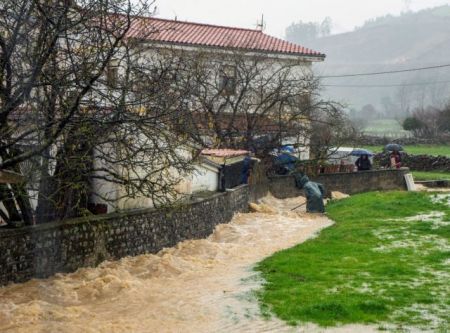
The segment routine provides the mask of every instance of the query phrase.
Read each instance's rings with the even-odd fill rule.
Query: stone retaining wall
[[[409,168],[404,168],[397,170],[392,169],[346,173],[320,174],[310,179],[323,184],[327,191],[327,196],[330,197],[332,191],[337,191],[348,194],[354,194],[371,191],[384,190],[406,190],[406,184],[404,175],[409,172]],[[277,176],[271,178],[269,187],[272,194],[278,198],[287,198],[302,195],[304,191],[298,190],[295,186],[295,182],[293,176]]]
[[[438,138],[426,138],[408,137],[393,139],[388,137],[376,136],[365,135],[360,137],[358,141],[359,145],[370,145],[379,146],[379,145],[383,146],[389,143],[397,143],[403,145],[431,144],[445,144],[450,142],[450,137],[447,135],[443,135]]]
[[[406,166],[412,170],[423,171],[450,171],[450,158],[443,156],[419,155],[413,155],[405,153],[402,153],[402,164]],[[374,162],[379,165],[385,165],[389,164],[389,154],[378,154],[374,156]]]
[[[235,213],[248,211],[248,201],[255,201],[271,191],[278,199],[303,195],[295,186],[293,176],[268,178],[261,169],[251,180],[250,187],[242,186],[225,193],[218,193],[208,198],[169,208],[140,210],[81,218],[59,222],[19,228],[0,228],[0,286],[12,282],[23,282],[33,278],[44,278],[59,272],[71,272],[82,267],[95,266],[105,260],[113,260],[148,253],[156,253],[165,247],[172,247],[182,240],[204,238],[212,233],[216,225],[229,222]],[[406,188],[403,176],[408,169],[361,172],[344,174],[327,174],[316,176],[313,180],[323,183],[329,191],[339,191],[350,194],[378,190],[400,190]]]
[[[95,266],[105,260],[113,260],[146,253],[155,253],[166,247],[172,247],[182,240],[204,238],[211,234],[216,225],[229,222],[235,213],[247,211],[250,192],[248,186],[241,186],[231,191],[216,194],[211,197],[170,209],[151,209],[80,218],[57,223],[51,223],[15,229],[0,228],[0,286],[12,282],[23,282],[33,278],[44,278],[59,272],[71,272],[81,267]]]

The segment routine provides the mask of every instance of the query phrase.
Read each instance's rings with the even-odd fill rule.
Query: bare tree
[[[438,138],[444,135],[449,132],[450,128],[449,124],[450,112],[450,108],[447,104],[447,106],[442,108],[442,109],[430,106],[426,108],[416,108],[412,114],[412,116],[406,119],[403,125],[405,129],[409,127],[417,137],[426,138]]]
[[[192,128],[192,133],[198,133],[197,141],[204,145],[211,145],[215,147],[230,147],[254,150],[262,157],[271,150],[280,146],[285,142],[293,143],[299,148],[309,150],[312,138],[316,139],[312,148],[317,152],[332,144],[337,146],[354,138],[355,131],[344,114],[342,105],[321,99],[320,82],[313,74],[308,65],[301,61],[284,60],[242,51],[237,52],[214,55],[215,61],[211,61],[211,55],[199,53],[188,62],[186,68],[188,74],[184,76],[189,81],[190,91],[190,107],[192,119],[190,123]],[[331,134],[327,140],[323,140],[325,133]]]
[[[406,85],[405,85],[398,88],[396,94],[396,100],[398,108],[399,113],[398,111],[395,115],[397,118],[401,118],[409,114],[411,110],[412,102],[411,103],[412,97],[412,89]]]
[[[1,186],[0,193],[3,206],[2,217],[10,221],[22,219],[28,224],[62,219],[85,214],[93,192],[93,184],[97,179],[120,186],[121,190],[114,198],[104,198],[117,201],[121,197],[147,196],[152,198],[155,204],[176,196],[173,189],[180,179],[180,175],[190,168],[190,157],[196,154],[184,146],[185,138],[169,132],[170,123],[176,118],[177,107],[164,108],[174,102],[174,94],[168,93],[167,85],[177,67],[172,64],[148,63],[140,67],[140,74],[151,72],[151,76],[137,78],[137,68],[130,63],[138,64],[145,53],[137,41],[155,32],[142,15],[151,15],[152,2],[140,1],[138,6],[126,1],[87,0],[75,3],[71,1],[20,1],[6,0],[0,6],[0,21],[2,33],[0,37],[0,168],[21,172],[30,176],[25,184]],[[135,81],[144,79],[150,90],[144,95],[133,91]],[[129,38],[128,32],[137,23],[143,36]],[[31,206],[32,200],[37,201],[37,212],[33,213]]]
[[[265,147],[279,146],[285,137],[306,138],[313,107],[311,97],[313,91],[317,91],[318,83],[307,66],[300,62],[275,59],[264,55],[257,55],[247,52],[232,52],[234,53],[213,54],[199,53],[194,57],[183,57],[188,60],[182,78],[189,87],[189,104],[191,119],[190,123],[192,133],[197,134],[195,139],[203,145],[252,149],[257,149],[262,137],[266,138]],[[306,145],[305,141],[300,143]]]
[[[0,92],[1,103],[0,116],[1,135],[0,139],[2,158],[0,168],[10,168],[36,154],[43,152],[59,137],[74,116],[79,113],[83,102],[94,86],[102,76],[111,60],[115,55],[133,23],[133,15],[145,12],[147,6],[137,8],[128,3],[118,0],[114,1],[92,0],[79,2],[55,0],[51,1],[19,1],[7,0],[2,2],[0,22],[3,33],[0,37],[0,77],[1,81]],[[9,149],[17,143],[26,141],[39,142],[30,150],[12,153]],[[27,121],[27,128],[12,120]],[[36,140],[43,133],[44,137]]]
[[[343,106],[337,103],[330,101],[325,102],[321,102],[317,108],[315,113],[316,115],[311,127],[311,150],[314,161],[318,163],[322,163],[327,160],[329,156],[333,154],[336,149],[351,142],[357,142],[360,133],[358,131],[347,117],[343,111]]]

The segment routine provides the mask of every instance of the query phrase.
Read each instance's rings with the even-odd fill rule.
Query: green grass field
[[[440,171],[425,172],[421,171],[415,171],[411,172],[413,173],[414,180],[420,181],[437,180],[450,180],[450,172]]]
[[[449,197],[440,198],[435,195],[424,193],[400,192],[380,193],[376,192],[357,195],[342,201],[331,202],[327,207],[329,217],[336,221],[335,225],[322,231],[319,236],[295,247],[278,253],[258,264],[256,270],[260,271],[266,283],[258,295],[263,312],[269,317],[272,313],[293,326],[306,321],[325,326],[354,323],[377,324],[380,329],[395,330],[410,326],[440,332],[448,332],[450,319],[450,220]]]
[[[405,132],[400,124],[397,120],[393,119],[376,119],[378,120],[373,120],[369,122],[367,126],[364,129],[365,132],[380,133],[391,133],[396,132],[401,133]]]
[[[409,154],[413,154],[418,155],[424,154],[436,156],[445,156],[450,157],[450,145],[414,145],[412,146],[404,146],[405,151]],[[370,150],[375,153],[379,153],[383,151],[383,146],[364,146],[363,148]]]

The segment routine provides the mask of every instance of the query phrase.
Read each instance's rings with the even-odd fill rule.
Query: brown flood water
[[[143,255],[112,262],[106,262],[96,268],[81,269],[71,274],[60,274],[47,280],[33,280],[29,282],[0,288],[0,332],[208,332],[320,332],[325,331],[310,325],[293,329],[277,319],[265,320],[261,318],[258,306],[252,292],[261,286],[261,279],[252,269],[252,265],[279,250],[291,247],[313,236],[320,230],[332,224],[326,217],[309,215],[304,212],[294,213],[289,210],[302,202],[302,198],[279,200],[267,196],[263,201],[262,212],[236,215],[230,224],[219,225],[208,239],[182,242],[173,248],[166,249],[155,255]],[[345,327],[332,330],[338,332],[367,332],[369,328]]]

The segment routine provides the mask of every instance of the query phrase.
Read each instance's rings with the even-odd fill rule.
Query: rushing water
[[[47,280],[33,280],[23,284],[11,285],[0,289],[0,332],[7,332],[276,332],[293,330],[277,319],[263,320],[252,292],[261,286],[260,278],[252,269],[253,264],[281,249],[290,247],[303,241],[331,223],[326,217],[291,212],[290,208],[302,203],[302,198],[282,200],[267,197],[263,205],[257,207],[261,212],[236,215],[230,224],[219,225],[208,239],[186,241],[173,248],[166,249],[155,255],[144,255],[113,262],[106,262],[96,268],[81,269],[71,274],[61,274]]]

